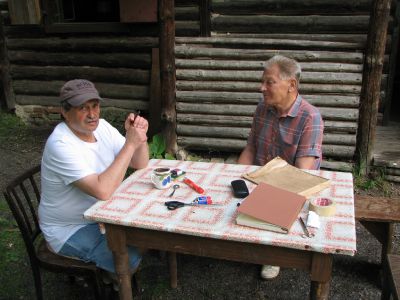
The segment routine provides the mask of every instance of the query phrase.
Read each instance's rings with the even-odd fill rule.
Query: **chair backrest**
[[[17,222],[27,249],[30,258],[36,260],[35,247],[35,241],[41,232],[39,225],[37,211],[38,205],[40,201],[40,172],[41,166],[37,165],[11,181],[6,187],[4,194],[6,200],[14,217]]]

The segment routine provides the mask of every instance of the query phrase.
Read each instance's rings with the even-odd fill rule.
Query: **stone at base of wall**
[[[15,111],[16,115],[25,123],[29,125],[36,125],[34,126],[43,125],[53,125],[59,123],[61,120],[60,107],[50,106],[26,105],[20,106],[22,105],[15,105]]]

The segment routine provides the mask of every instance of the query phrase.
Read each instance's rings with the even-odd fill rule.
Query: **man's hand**
[[[131,143],[135,145],[135,147],[147,142],[148,121],[142,117],[141,116],[130,113],[126,119],[125,122],[126,137],[127,143]]]

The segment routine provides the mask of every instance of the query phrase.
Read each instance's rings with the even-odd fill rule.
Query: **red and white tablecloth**
[[[241,174],[256,170],[259,166],[251,166],[232,164],[167,160],[160,160],[152,159],[146,169],[138,170],[125,180],[108,201],[99,201],[84,213],[85,218],[93,221],[116,224],[205,237],[263,244],[328,253],[337,253],[349,255],[354,255],[356,251],[356,242],[353,187],[352,173],[325,171],[308,171],[332,180],[330,187],[320,192],[317,196],[334,200],[336,204],[336,214],[329,217],[320,217],[321,225],[318,230],[310,229],[316,235],[311,238],[304,238],[300,223],[296,221],[289,234],[285,234],[236,225],[237,205],[242,200],[234,198],[230,184],[231,180],[240,179]],[[164,205],[165,201],[176,200],[186,202],[190,202],[200,195],[182,182],[172,198],[167,196],[172,192],[172,187],[164,190],[155,189],[151,182],[150,175],[153,169],[161,167],[178,168],[185,171],[187,177],[205,189],[205,195],[211,196],[215,205],[185,206],[171,211]],[[300,215],[306,218],[308,207],[308,201]],[[256,186],[252,182],[245,181],[250,191]]]

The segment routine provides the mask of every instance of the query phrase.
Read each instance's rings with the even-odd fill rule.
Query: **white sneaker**
[[[260,274],[262,278],[268,280],[273,279],[278,276],[280,269],[280,267],[278,266],[267,265],[263,265],[261,270],[261,274]]]

